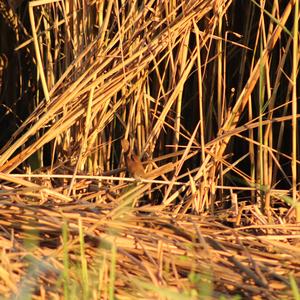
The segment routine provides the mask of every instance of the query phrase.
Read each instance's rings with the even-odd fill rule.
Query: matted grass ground
[[[75,184],[83,191],[77,201],[64,202],[57,196],[48,194],[47,188],[31,188],[13,184],[2,184],[0,209],[1,251],[0,293],[5,299],[14,295],[19,299],[91,299],[234,299],[279,299],[297,299],[300,271],[300,230],[298,225],[286,224],[282,221],[271,225],[255,205],[245,206],[239,217],[240,224],[247,223],[247,226],[236,226],[237,214],[233,211],[216,212],[214,216],[208,213],[198,215],[162,210],[162,205],[145,205],[141,207],[132,207],[132,197],[122,198],[113,193],[113,185],[102,190],[101,196],[95,203],[82,199],[88,195],[83,192],[90,184],[82,179]],[[88,192],[90,199],[98,197],[99,192]],[[139,187],[145,183],[138,183]]]

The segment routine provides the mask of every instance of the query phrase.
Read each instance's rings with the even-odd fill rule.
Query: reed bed
[[[299,110],[299,87],[297,83],[299,68],[299,2],[295,0],[269,3],[252,1],[210,0],[190,1],[125,1],[112,0],[80,1],[47,0],[1,2],[0,8],[3,39],[13,34],[13,43],[3,43],[0,55],[1,111],[0,126],[5,129],[0,137],[0,237],[1,241],[0,292],[3,298],[24,299],[299,299],[300,267],[299,145],[298,140]],[[123,138],[142,163],[146,176],[137,180],[128,174],[125,162],[128,157],[121,145]]]

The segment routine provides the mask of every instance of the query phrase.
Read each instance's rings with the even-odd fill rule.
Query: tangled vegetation
[[[0,47],[0,160],[0,294],[3,298],[26,299],[300,299],[300,285],[299,124],[299,85],[297,80],[299,69],[299,2],[295,0],[284,1],[180,0],[111,0],[69,1],[59,0],[23,1],[0,1],[1,42]]]

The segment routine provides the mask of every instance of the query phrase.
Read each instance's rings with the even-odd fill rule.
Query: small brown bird
[[[125,162],[127,169],[131,176],[138,180],[145,178],[145,171],[143,166],[138,156],[134,154],[132,154],[130,150],[130,146],[128,140],[124,139],[121,142],[122,147],[124,152],[125,160]]]

